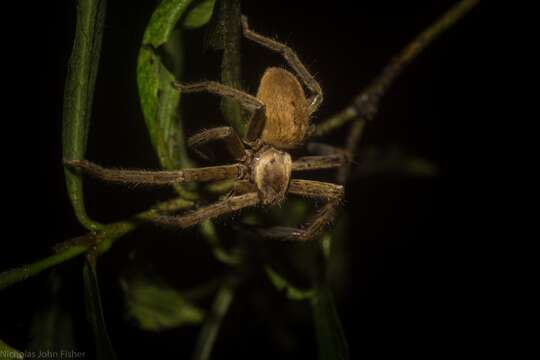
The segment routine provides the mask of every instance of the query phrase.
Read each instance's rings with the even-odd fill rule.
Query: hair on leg
[[[316,170],[323,169],[340,168],[348,162],[346,157],[342,154],[332,154],[334,155],[311,156],[307,156],[298,158],[293,162],[292,167],[292,171],[297,171]]]
[[[176,216],[161,216],[157,217],[152,221],[158,224],[172,227],[185,228],[198,224],[202,221],[215,218],[225,214],[237,211],[243,208],[257,205],[259,202],[259,197],[257,193],[248,193],[241,195],[228,197],[228,198],[210,205]]]
[[[310,180],[292,179],[289,186],[288,192],[294,194],[316,199],[323,199],[325,203],[314,215],[310,217],[306,223],[300,228],[282,227],[282,226],[265,229],[258,229],[257,233],[262,236],[269,238],[278,239],[307,241],[316,237],[334,218],[344,196],[344,188],[340,185],[329,183]]]
[[[241,140],[232,127],[224,126],[226,127],[218,127],[204,130],[190,137],[187,142],[189,147],[191,148],[204,158],[209,158],[200,148],[213,141],[220,141],[224,142],[227,150],[234,159],[238,161],[243,161],[246,155],[244,146]]]
[[[206,81],[202,82],[190,84],[173,83],[174,87],[184,93],[190,93],[205,92],[231,98],[239,102],[251,114],[248,120],[248,129],[247,134],[251,136],[246,137],[248,141],[255,141],[258,137],[264,126],[265,106],[261,101],[254,96],[245,92],[214,81]]]
[[[344,195],[344,186],[332,183],[317,181],[313,180],[295,179],[291,179],[289,186],[288,193],[304,196],[310,198],[320,199],[327,200],[341,200]]]
[[[86,160],[63,160],[64,165],[78,170],[88,175],[103,181],[124,184],[167,185],[186,182],[202,182],[229,179],[240,178],[246,170],[244,166],[240,164],[226,165],[186,169],[174,171],[155,171],[114,169],[106,168]]]
[[[308,100],[308,110],[309,114],[313,114],[319,107],[323,100],[323,93],[319,84],[307,69],[292,49],[284,44],[259,34],[249,28],[248,21],[246,16],[242,16],[241,20],[242,22],[243,33],[246,38],[259,44],[264,47],[281,54],[287,62],[296,73],[305,85],[313,94]]]

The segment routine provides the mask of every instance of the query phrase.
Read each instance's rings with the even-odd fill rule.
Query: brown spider
[[[242,17],[243,34],[246,38],[282,55],[298,77],[313,94],[308,99],[298,79],[289,71],[279,68],[268,68],[261,79],[256,97],[242,91],[212,81],[189,84],[175,83],[175,87],[183,93],[196,92],[207,92],[235,99],[251,113],[245,137],[242,141],[231,127],[221,127],[205,130],[189,138],[188,145],[195,149],[211,141],[222,140],[231,156],[236,160],[235,164],[185,169],[176,171],[154,171],[107,169],[85,160],[64,160],[65,164],[102,180],[127,184],[170,185],[175,183],[217,181],[227,179],[236,179],[232,195],[213,204],[175,216],[160,216],[155,221],[159,223],[184,228],[221,215],[259,204],[270,205],[283,201],[288,193],[325,200],[325,205],[300,229],[277,227],[261,231],[264,236],[305,240],[313,238],[333,218],[344,193],[343,186],[331,183],[309,180],[291,179],[291,172],[306,170],[336,168],[342,166],[347,159],[342,151],[323,145],[316,145],[312,147],[320,155],[302,157],[293,161],[287,150],[299,147],[303,144],[309,129],[309,117],[319,108],[323,97],[321,87],[300,61],[294,51],[285,45],[256,33],[249,29],[246,17]]]

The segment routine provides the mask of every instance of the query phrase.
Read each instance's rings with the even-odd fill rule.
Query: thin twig
[[[235,294],[237,283],[232,279],[227,279],[218,292],[213,302],[212,307],[202,328],[199,333],[195,350],[192,356],[192,360],[205,360],[209,359],[210,355],[223,320],[231,304]]]
[[[352,125],[346,141],[346,152],[350,157],[350,159],[354,159],[354,154],[356,153],[356,149],[363,134],[365,129],[366,121],[362,119],[357,119]],[[345,184],[347,180],[349,174],[352,161],[339,168],[337,176],[337,182],[341,184]]]
[[[381,99],[386,93],[397,77],[409,63],[413,60],[442,33],[466,15],[473,7],[479,3],[479,0],[462,0],[448,11],[407,45],[402,50],[398,55],[393,58],[383,70],[380,75],[373,80],[371,84],[358,95],[354,99],[350,105],[343,110],[316,126],[313,130],[312,136],[323,136],[337,129],[355,119],[359,119],[362,121],[370,121],[374,119],[379,109],[379,104]]]
[[[193,202],[180,198],[163,202],[132,217],[126,220],[106,225],[97,232],[90,232],[82,236],[71,239],[59,245],[55,246],[56,253],[33,263],[25,265],[0,273],[0,290],[13,284],[27,279],[47,269],[69,260],[88,251],[89,248],[95,246],[100,254],[107,251],[117,239],[136,229],[141,223],[150,221],[157,215],[162,212],[180,210],[192,206]]]

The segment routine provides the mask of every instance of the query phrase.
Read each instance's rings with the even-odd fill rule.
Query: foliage
[[[221,82],[236,87],[240,85],[240,0],[162,0],[150,18],[143,37],[137,60],[137,83],[142,111],[151,142],[161,166],[167,170],[194,166],[187,153],[181,111],[181,94],[172,85],[174,81],[181,80],[184,73],[184,32],[210,25],[210,45],[215,50],[222,50]],[[199,336],[193,352],[193,359],[209,359],[223,320],[235,298],[238,286],[249,277],[244,274],[252,268],[244,253],[249,250],[240,242],[226,249],[212,223],[208,221],[200,225],[200,231],[210,245],[214,256],[226,269],[226,275],[219,281],[196,291],[180,291],[164,282],[135,276],[121,279],[127,314],[143,331],[159,331],[187,325],[200,326]],[[99,256],[107,252],[117,240],[164,210],[172,212],[191,207],[200,196],[200,189],[176,186],[177,198],[159,204],[128,219],[103,225],[88,216],[84,202],[82,177],[66,168],[65,173],[67,189],[77,220],[90,232],[60,244],[52,255],[27,265],[0,273],[0,290],[80,255],[86,255],[79,269],[83,284],[87,318],[93,333],[96,357],[100,359],[115,359],[116,355],[109,337],[100,296],[97,267]],[[63,155],[65,159],[84,159],[91,117],[93,93],[98,69],[105,18],[106,0],[78,0],[75,37],[66,78],[63,124]],[[304,256],[317,265],[317,273],[307,275],[310,287],[298,286],[271,263],[258,264],[274,287],[289,299],[311,307],[320,359],[348,359],[348,348],[328,281],[337,273],[335,243],[343,243],[345,234],[338,226],[335,231],[325,233],[309,251],[303,248]],[[323,122],[314,134],[322,135],[353,121],[353,128],[346,146],[352,153],[364,129],[364,123],[376,114],[379,99],[404,66],[420,53],[429,43],[471,9],[479,1],[463,0],[403,50],[363,94],[377,95],[370,107],[371,113],[360,115],[348,108]],[[59,303],[62,278],[58,272],[51,272],[48,282],[50,299],[36,314],[32,332],[48,336],[35,336],[30,348],[55,347],[74,348],[73,338],[65,335],[72,326],[72,319]],[[361,176],[369,172],[395,172],[426,176],[434,174],[437,170],[428,163],[395,150],[386,162],[379,160],[374,149]],[[243,115],[238,105],[230,100],[222,100],[221,107],[224,119],[239,132],[243,132]],[[292,202],[274,214],[285,222],[300,221],[306,214],[305,202]],[[0,359],[21,359],[21,353],[0,340]],[[196,302],[209,294],[215,296],[208,310]],[[211,184],[215,192],[226,192],[228,184]],[[53,324],[62,330],[57,332],[51,330]],[[255,217],[249,220],[255,224],[260,220]],[[347,180],[347,171],[339,175]]]
[[[185,294],[167,284],[162,281],[148,279],[141,277],[129,279],[123,279],[121,283],[124,293],[126,301],[126,305],[127,317],[136,321],[138,327],[143,330],[150,331],[160,331],[186,325],[198,324],[202,322],[205,314],[204,309],[192,304]]]

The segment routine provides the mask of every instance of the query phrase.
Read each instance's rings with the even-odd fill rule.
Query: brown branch
[[[374,119],[379,109],[379,104],[381,99],[386,93],[395,80],[408,64],[413,60],[429,45],[440,35],[468,13],[473,7],[479,3],[479,0],[462,0],[448,11],[401,50],[388,64],[379,75],[373,80],[369,86],[356,96],[350,105],[344,109],[315,127],[312,131],[312,136],[322,136],[327,134],[354,120],[366,122]],[[351,132],[350,137],[359,137],[362,134],[355,135],[359,131]],[[355,143],[354,138],[350,138],[347,143]]]

